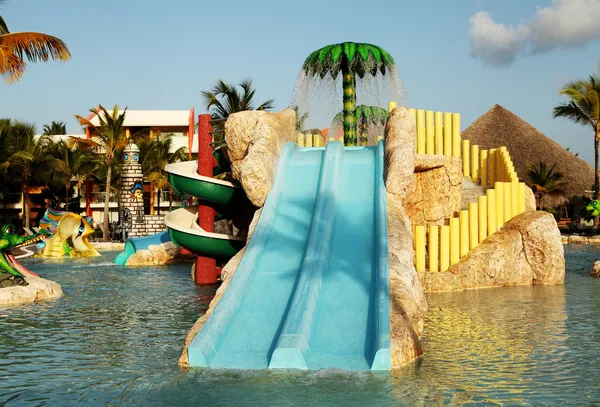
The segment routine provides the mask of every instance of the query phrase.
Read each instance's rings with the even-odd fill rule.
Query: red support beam
[[[210,114],[203,114],[198,117],[199,121],[198,128],[198,174],[203,176],[212,177],[214,165],[213,150],[210,144],[212,141],[212,126],[210,122],[211,117]],[[208,257],[198,256],[196,260],[195,280],[197,284],[213,284],[218,282],[217,278],[220,273],[216,266],[216,260]],[[199,203],[198,208],[198,223],[201,228],[208,232],[214,232],[214,219],[216,212],[210,207]]]

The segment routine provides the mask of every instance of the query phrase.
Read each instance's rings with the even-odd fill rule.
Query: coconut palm
[[[99,126],[95,126],[90,120],[81,116],[75,116],[81,125],[89,127],[93,133],[93,138],[79,141],[89,145],[89,147],[101,149],[105,155],[106,169],[105,194],[104,211],[103,234],[103,241],[110,241],[109,228],[109,207],[111,186],[113,181],[113,176],[112,172],[113,162],[118,155],[129,143],[124,126],[124,122],[127,108],[124,109],[123,113],[119,113],[119,109],[117,105],[114,106],[113,111],[109,113],[101,104],[99,107],[91,109],[90,112],[97,116],[99,121]]]
[[[216,85],[209,91],[201,91],[207,105],[206,108],[213,117],[217,119],[226,119],[231,114],[242,111],[251,110],[269,110],[273,108],[274,99],[269,99],[256,107],[254,99],[256,89],[252,89],[252,80],[247,78],[237,85],[241,88],[241,92],[234,86],[220,79],[218,80]],[[223,122],[213,125],[214,142],[223,142]]]
[[[65,135],[67,134],[66,129],[66,123],[64,122],[60,122],[52,121],[51,124],[45,124],[43,128],[43,135],[49,135],[47,136],[56,135]]]
[[[51,59],[65,61],[70,58],[70,54],[66,44],[59,38],[46,34],[34,32],[10,32],[5,21],[0,14],[0,76],[3,76],[10,83],[16,82],[26,70],[26,60],[33,63],[41,61],[45,62]]]
[[[151,140],[142,165],[148,169],[144,171],[153,186],[152,191],[155,186],[158,190],[158,214],[160,214],[160,196],[163,189],[169,189],[169,210],[172,210],[173,193],[173,189],[169,182],[168,174],[164,170],[165,166],[169,164],[185,160],[187,159],[187,150],[184,146],[172,151],[173,134],[168,134],[159,136]]]
[[[563,174],[555,170],[555,165],[550,167],[544,162],[541,161],[535,164],[528,164],[527,169],[527,173],[529,180],[528,184],[532,189],[538,203],[538,209],[542,211],[543,207],[542,200],[545,195],[564,195],[567,184],[564,180]]]
[[[22,183],[23,211],[25,226],[27,229],[30,225],[29,212],[29,188],[30,182],[34,176],[41,174],[49,174],[54,168],[54,161],[47,153],[47,149],[51,146],[52,142],[45,136],[37,137],[35,125],[28,123],[16,122],[11,125],[9,130],[7,148],[8,152],[6,161],[0,166],[0,170],[5,171],[13,169],[20,179]]]
[[[357,127],[360,131],[356,141],[363,145],[368,145],[368,128],[373,126],[381,129],[381,134],[383,134],[383,130],[387,121],[388,113],[386,109],[376,106],[360,105],[356,107],[356,117]],[[337,128],[344,123],[344,112],[342,111],[337,114],[334,118],[333,123],[334,128]]]
[[[49,149],[49,153],[54,160],[54,164],[56,171],[64,176],[65,192],[65,210],[69,210],[70,187],[73,178],[75,178],[79,190],[87,177],[96,170],[98,164],[94,153],[83,143],[79,143],[74,139],[68,140],[61,140],[56,143]]]
[[[344,139],[345,146],[357,146],[356,89],[356,76],[362,78],[368,74],[375,76],[379,70],[383,75],[390,67],[395,66],[395,62],[389,53],[380,47],[370,44],[346,42],[338,44],[332,44],[315,51],[308,56],[302,68],[306,75],[324,77],[329,73],[334,80],[341,70],[342,74],[343,91]]]
[[[554,118],[561,117],[565,118],[575,123],[591,127],[594,137],[594,150],[595,154],[594,163],[595,174],[594,195],[594,199],[600,199],[599,153],[600,131],[600,78],[593,76],[589,76],[588,81],[576,81],[568,83],[561,89],[560,94],[568,96],[570,101],[554,107],[553,114]]]

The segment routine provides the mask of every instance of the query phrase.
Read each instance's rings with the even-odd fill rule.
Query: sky
[[[23,78],[15,84],[0,83],[0,116],[32,122],[39,128],[53,120],[67,122],[68,133],[82,134],[73,114],[85,115],[98,103],[111,107],[116,104],[131,109],[195,109],[196,113],[206,112],[200,91],[212,88],[218,78],[235,84],[247,77],[252,77],[258,103],[270,98],[275,99],[275,111],[287,107],[303,61],[312,51],[332,43],[351,41],[378,44],[393,56],[407,92],[409,107],[461,113],[463,129],[496,104],[504,106],[557,142],[591,163],[593,159],[593,134],[591,130],[561,119],[552,119],[552,107],[565,100],[558,95],[564,83],[596,73],[600,52],[600,0],[373,0],[360,2],[352,0],[304,0],[300,2],[231,0],[224,2],[197,0],[104,0],[100,2],[73,0],[7,0],[0,9],[10,31],[37,31],[57,36],[66,42],[72,55],[71,61],[30,64]]]

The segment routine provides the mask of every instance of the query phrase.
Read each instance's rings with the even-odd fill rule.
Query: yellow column
[[[416,120],[417,140],[417,154],[425,154],[426,151],[425,146],[425,110],[417,110]]]
[[[460,150],[461,146],[460,123],[460,113],[454,113],[452,116],[452,155],[456,157],[460,157],[461,152]]]
[[[469,144],[470,144],[469,140],[464,140],[463,143],[462,159],[463,163],[463,176],[466,177],[470,177],[470,148]]]
[[[305,135],[303,133],[299,133],[297,137],[297,143],[299,147],[304,147],[305,143],[304,144]]]
[[[487,201],[487,218],[488,232],[488,236],[496,232],[498,227],[497,223],[496,214],[496,191],[493,189],[489,189],[486,191]]]
[[[444,156],[452,156],[452,113],[444,113],[443,137],[444,139]]]
[[[512,212],[511,189],[511,183],[507,182],[503,182],[504,198],[504,221],[505,223],[509,221],[512,217]]]
[[[489,174],[489,184],[490,186],[494,186],[495,182],[497,181],[496,168],[496,149],[490,149],[489,152],[488,160]]]
[[[443,112],[435,112],[435,154],[440,155],[444,155],[444,150],[443,129]]]
[[[435,225],[429,225],[428,247],[429,267],[429,272],[438,272],[439,248],[439,226]]]
[[[416,127],[416,124],[417,110],[414,108],[410,108],[408,109],[410,113],[415,120],[414,124],[415,124]]]
[[[388,102],[388,113],[391,113],[397,106],[397,102]]]
[[[498,154],[498,159],[497,163],[498,163],[497,173],[499,178],[498,180],[502,182],[503,182],[507,181],[506,176],[505,165],[505,161],[506,147],[500,147],[500,154]]]
[[[478,204],[479,238],[480,244],[487,236],[488,229],[487,222],[487,196],[478,196]]]
[[[519,183],[518,194],[518,209],[519,209],[518,213],[520,214],[525,212],[526,210],[526,184],[522,182]]]
[[[460,233],[460,256],[461,258],[468,254],[470,249],[469,244],[469,210],[461,210],[459,215]]]
[[[425,226],[416,226],[415,231],[415,266],[417,272],[426,272],[425,251],[426,246],[425,231]]]
[[[440,271],[445,272],[449,268],[450,258],[450,226],[444,225],[440,227]]]
[[[459,218],[453,216],[450,220],[450,264],[453,265],[457,263],[460,259],[460,223]]]
[[[305,136],[305,147],[313,147],[313,138],[312,134],[307,133]]]
[[[488,150],[482,150],[480,153],[480,169],[481,185],[484,186],[488,186]]]
[[[476,183],[478,183],[479,179],[479,146],[477,145],[472,145],[471,148],[471,173],[472,181]]]
[[[501,228],[504,223],[504,188],[502,182],[495,182],[494,186],[496,198],[496,207],[497,231]]]
[[[426,111],[426,154],[431,154],[431,155],[435,154],[434,125],[435,127],[434,120],[434,111]]]
[[[511,203],[512,201],[511,209],[511,213],[512,217],[518,216],[519,212],[519,184],[517,179],[513,177],[513,179],[510,184],[511,184]]]
[[[473,202],[469,204],[469,244],[470,250],[474,249],[478,245],[479,241],[478,224],[478,204]]]

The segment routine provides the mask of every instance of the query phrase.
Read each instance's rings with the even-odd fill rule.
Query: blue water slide
[[[124,251],[118,255],[114,261],[115,264],[124,266],[126,263],[128,258],[132,255],[138,250],[143,249],[147,249],[151,245],[156,245],[172,241],[167,230],[156,234],[148,236],[132,238],[128,238],[125,243]]]
[[[327,368],[350,370],[390,370],[390,310],[388,286],[388,245],[386,195],[383,180],[383,141],[376,147],[345,147],[340,142],[329,142],[326,148],[299,148],[291,142],[283,147],[273,187],[268,196],[256,229],[230,285],[215,309],[188,348],[190,366],[224,369],[294,369],[313,370]]]

